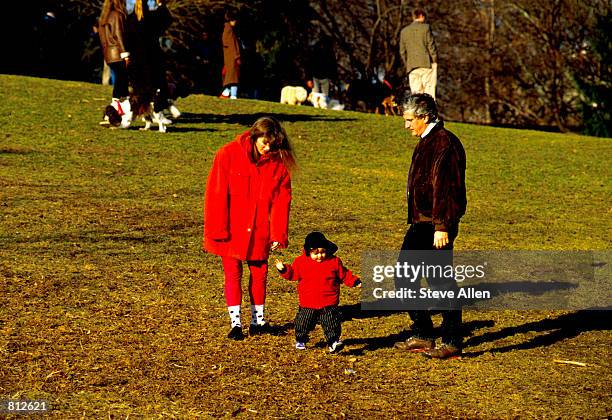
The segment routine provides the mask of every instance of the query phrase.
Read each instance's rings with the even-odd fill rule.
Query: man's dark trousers
[[[404,238],[401,248],[403,254],[409,254],[404,251],[417,250],[436,250],[433,245],[435,229],[432,223],[417,223],[411,225]],[[441,334],[443,343],[461,347],[463,338],[461,329],[462,315],[461,309],[454,305],[452,310],[435,311],[441,313],[443,320],[441,328]],[[433,339],[434,335],[431,317],[434,311],[428,310],[408,310],[409,315],[413,322],[412,330],[414,335],[420,338]],[[428,278],[427,281],[432,289],[443,290],[454,290],[456,297],[458,288],[454,279],[434,278]],[[458,226],[448,230],[448,245],[441,250],[452,250],[454,241],[458,233]],[[441,257],[436,259],[436,264],[448,265],[453,263],[452,252],[440,253]]]

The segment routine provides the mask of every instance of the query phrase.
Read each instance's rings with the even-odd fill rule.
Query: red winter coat
[[[262,156],[256,164],[253,159],[253,144],[247,131],[219,149],[214,159],[207,181],[205,196],[204,227],[204,237],[203,246],[205,250],[216,255],[232,257],[241,260],[268,260],[271,241],[278,241],[281,247],[286,247],[288,242],[288,221],[291,198],[291,183],[290,176],[280,157],[275,154]]]
[[[352,288],[359,279],[350,270],[344,267],[340,258],[333,256],[321,262],[317,262],[313,260],[304,252],[302,256],[297,257],[292,264],[285,264],[285,271],[279,274],[284,278],[290,280],[298,281],[298,293],[300,306],[305,308],[320,309],[329,306],[335,306],[339,305],[340,287],[341,282]]]

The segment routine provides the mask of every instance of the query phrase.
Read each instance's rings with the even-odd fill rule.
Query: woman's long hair
[[[114,10],[121,14],[124,19],[127,15],[125,0],[105,0],[103,4],[101,14],[99,20],[99,24],[102,25],[108,23],[108,19],[111,11]]]
[[[271,147],[271,151],[279,155],[285,166],[290,173],[297,169],[297,164],[295,154],[286,132],[278,120],[269,116],[258,118],[252,126],[250,130],[250,134],[251,140],[255,143],[262,136],[269,140]]]

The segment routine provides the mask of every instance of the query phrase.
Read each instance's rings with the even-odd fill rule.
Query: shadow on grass
[[[607,315],[608,311],[595,311],[583,310],[560,316],[556,318],[531,322],[520,326],[508,327],[496,332],[489,332],[472,338],[474,331],[484,328],[491,328],[495,322],[491,320],[482,320],[466,322],[462,325],[464,337],[470,337],[464,342],[464,347],[471,347],[480,345],[487,342],[495,342],[519,334],[530,332],[540,332],[546,334],[537,336],[525,342],[500,347],[486,351],[470,352],[464,353],[464,357],[476,357],[488,352],[493,353],[502,353],[515,350],[528,349],[547,346],[566,339],[574,337],[585,331],[612,329],[612,322]],[[349,350],[347,354],[359,355],[369,351],[393,347],[395,343],[406,340],[411,334],[410,330],[405,330],[385,337],[351,338],[344,340],[346,344],[351,345],[363,344],[363,347]],[[544,289],[541,284],[531,284],[531,282],[509,282],[497,285],[492,295],[498,295],[516,292],[522,292],[532,295],[541,295],[547,291],[556,290],[566,290],[577,287],[571,283],[559,282],[547,283]],[[379,310],[361,310],[361,304],[341,306],[344,320],[375,318],[391,315],[407,311]],[[436,335],[440,335],[440,327],[436,327],[435,331]],[[478,299],[471,299],[469,304],[477,303]],[[476,287],[484,289],[485,285],[476,285]],[[407,314],[407,325],[411,322]],[[433,310],[432,315],[441,312]]]
[[[288,335],[288,331],[294,329],[294,323],[292,322],[288,322],[290,323],[285,323],[281,325],[275,324],[271,324],[270,329],[270,335],[277,336],[284,336]]]
[[[523,350],[549,346],[560,341],[575,337],[584,332],[599,330],[611,330],[612,326],[608,311],[600,310],[583,310],[567,314],[561,315],[556,318],[540,320],[513,327],[507,327],[495,332],[490,332],[467,339],[464,346],[475,346],[489,342],[493,342],[517,335],[530,332],[543,333],[524,342],[499,347],[486,351],[464,353],[463,357],[476,357],[486,353],[503,353],[515,350]]]
[[[346,345],[363,345],[362,347],[348,350],[344,353],[352,355],[361,355],[365,352],[394,347],[396,343],[404,341],[411,336],[411,330],[403,330],[401,332],[382,337],[360,338],[350,338],[343,340]],[[491,320],[477,320],[467,322],[462,325],[465,335],[470,335],[475,331],[479,329],[492,327],[495,323]],[[436,327],[434,331],[439,334],[440,327]],[[407,323],[410,322],[407,314]],[[394,314],[398,312],[390,312]]]
[[[26,155],[30,154],[37,153],[36,151],[28,149],[17,147],[3,147],[1,148],[0,149],[0,155],[6,154],[7,155]],[[10,135],[7,135],[6,138],[10,138]]]
[[[325,121],[328,122],[355,121],[355,118],[349,118],[309,115],[283,113],[265,112],[260,112],[256,113],[232,114],[224,115],[220,114],[192,113],[183,113],[180,120],[186,123],[221,124],[219,123],[234,124],[238,124],[243,126],[250,127],[258,118],[266,116],[272,116],[283,122]]]
[[[612,324],[607,311],[599,310],[585,310],[562,315],[555,318],[536,321],[517,326],[507,327],[495,332],[487,332],[481,335],[468,338],[464,344],[464,348],[477,346],[489,342],[494,342],[506,339],[513,336],[530,332],[535,332],[540,334],[524,342],[497,347],[487,351],[464,352],[462,357],[467,358],[477,357],[487,353],[504,353],[516,350],[526,350],[541,347],[545,347],[577,336],[584,332],[599,330],[612,330]],[[411,335],[409,330],[404,331],[384,337],[360,338],[350,338],[343,341],[348,345],[365,345],[362,347],[349,350],[346,354],[360,355],[367,351],[372,351],[385,348],[391,348],[396,343],[407,339]],[[479,329],[492,327],[495,323],[491,320],[479,320],[463,323],[464,337],[472,336],[473,332]]]

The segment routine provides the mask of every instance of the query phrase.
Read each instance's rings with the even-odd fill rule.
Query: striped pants
[[[296,341],[305,343],[308,342],[308,335],[319,322],[322,327],[326,340],[329,346],[339,340],[341,335],[341,326],[342,316],[340,310],[337,306],[329,306],[321,309],[316,309],[299,307],[295,320],[295,329]]]

